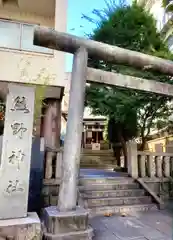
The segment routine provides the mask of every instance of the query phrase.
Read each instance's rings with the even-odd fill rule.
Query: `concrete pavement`
[[[90,220],[91,225],[94,229],[95,235],[94,240],[173,240],[173,219],[170,213],[163,211],[155,211],[153,212],[144,212],[138,213],[125,217],[118,216],[106,217],[102,216],[96,217]]]

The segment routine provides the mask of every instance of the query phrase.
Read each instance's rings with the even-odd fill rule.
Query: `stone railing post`
[[[139,158],[139,166],[140,176],[141,178],[146,177],[146,162],[145,164],[146,156],[144,155],[140,155]]]
[[[53,170],[52,162],[53,160],[53,153],[50,151],[46,153],[46,157],[45,162],[46,162],[45,167],[45,179],[51,179],[52,178]]]
[[[62,167],[62,163],[63,153],[63,149],[61,149],[57,152],[56,157],[56,165],[55,174],[55,178],[61,179],[62,175],[62,169],[63,171]]]
[[[128,173],[131,177],[136,178],[138,178],[138,163],[137,148],[137,143],[134,141],[128,141],[127,144],[127,155],[128,169]]]
[[[170,156],[164,156],[164,160],[163,158],[164,164],[164,176],[166,177],[170,177]]]
[[[160,178],[163,176],[162,171],[162,156],[156,156],[156,161],[155,159],[156,165],[156,175],[159,179]]]
[[[148,177],[153,178],[155,175],[155,167],[154,156],[152,155],[147,155],[147,167]]]

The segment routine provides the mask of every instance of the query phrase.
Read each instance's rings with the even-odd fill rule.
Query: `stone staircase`
[[[113,151],[111,150],[99,150],[83,149],[82,153],[81,154],[80,167],[83,168],[89,168],[106,169],[112,169],[115,167],[116,163],[115,158],[113,155]]]
[[[91,216],[99,215],[103,215],[108,213],[115,214],[126,214],[134,212],[156,210],[158,206],[152,202],[152,198],[142,189],[140,187],[138,183],[131,178],[127,177],[115,177],[113,178],[81,178],[79,182],[79,193],[80,191],[79,205],[81,205],[85,208],[90,210]]]

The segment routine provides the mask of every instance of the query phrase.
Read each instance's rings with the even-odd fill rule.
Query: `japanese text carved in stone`
[[[9,161],[10,164],[15,165],[16,165],[18,170],[20,170],[20,164],[23,162],[25,154],[24,154],[22,150],[17,150],[19,151],[12,151],[11,155],[8,157]]]
[[[23,95],[23,97],[17,96],[14,101],[13,106],[13,108],[11,108],[11,111],[23,111],[25,113],[29,113],[29,110],[27,106],[26,99]]]
[[[18,192],[23,192],[24,190],[24,188],[20,186],[19,180],[14,180],[16,181],[9,180],[7,188],[5,190],[6,193],[10,194]]]
[[[27,128],[25,128],[23,123],[19,123],[17,122],[13,124],[12,123],[11,127],[13,131],[13,135],[18,135],[21,140],[23,137],[23,133],[27,131]]]

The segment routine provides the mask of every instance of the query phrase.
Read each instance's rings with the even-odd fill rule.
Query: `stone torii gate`
[[[129,65],[138,68],[148,68],[173,76],[173,63],[170,61],[133,51],[90,40],[85,39],[68,34],[59,32],[41,27],[36,27],[34,35],[34,44],[40,46],[49,48],[74,54],[73,63],[71,84],[69,106],[67,128],[63,157],[63,173],[60,188],[58,206],[53,208],[51,207],[45,209],[44,220],[48,233],[47,234],[50,238],[57,237],[55,238],[66,236],[67,234],[75,239],[91,239],[92,230],[88,228],[87,221],[88,213],[79,207],[76,206],[77,198],[77,192],[78,176],[80,161],[80,151],[82,131],[82,126],[84,103],[86,80],[93,82],[101,83],[140,90],[152,92],[164,95],[173,96],[173,85],[166,84],[154,81],[118,74],[90,68],[87,68],[88,57],[92,57],[114,63],[119,63]],[[128,162],[129,169],[132,169],[128,172],[133,176],[132,171],[133,167],[132,162]]]

